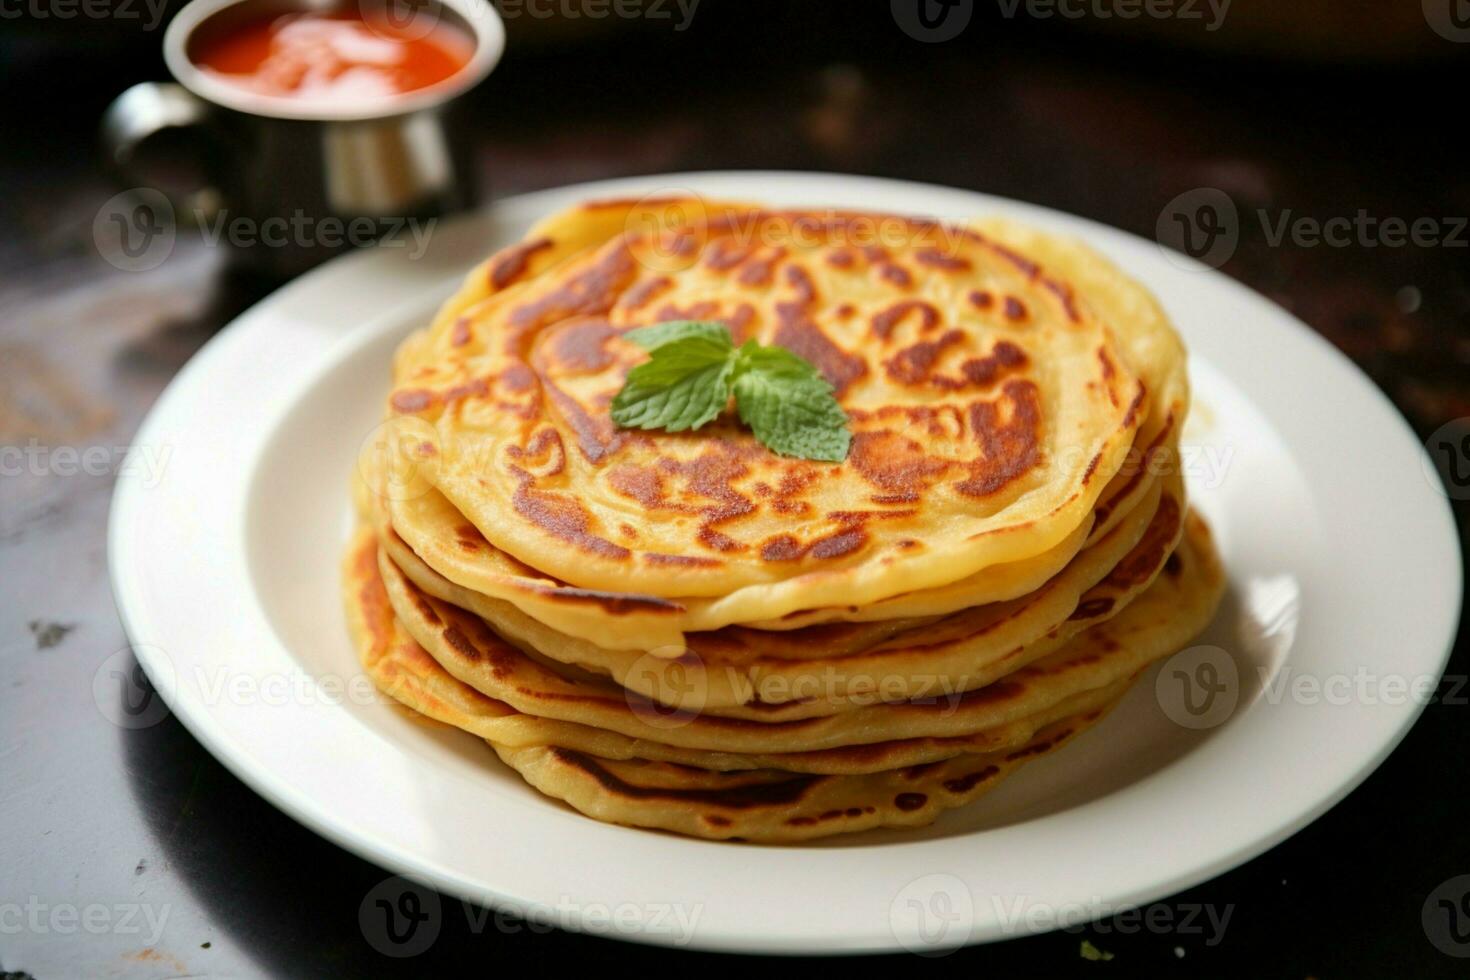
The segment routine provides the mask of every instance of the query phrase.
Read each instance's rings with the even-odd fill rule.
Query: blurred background
[[[840,4],[797,0],[641,0],[616,17],[605,0],[504,0],[509,46],[501,65],[462,107],[487,197],[601,177],[686,169],[775,168],[832,170],[933,181],[1041,203],[1154,237],[1159,214],[1178,194],[1218,187],[1244,212],[1325,220],[1339,215],[1438,219],[1470,212],[1470,179],[1457,149],[1458,107],[1470,54],[1470,4],[1462,0],[1148,0],[959,0],[936,41],[914,39],[885,0]],[[98,260],[90,222],[117,187],[102,167],[96,124],[110,100],[135,81],[166,78],[159,45],[176,0],[4,0],[0,34],[3,144],[0,148],[0,283],[29,293],[51,274],[71,284],[116,275]],[[1248,220],[1225,271],[1288,306],[1360,361],[1421,426],[1470,413],[1464,390],[1464,325],[1470,300],[1463,249],[1273,246],[1258,221]],[[143,303],[162,302],[174,274],[187,273],[196,303],[227,258],[182,236],[174,256],[154,273],[124,276],[117,289]],[[1125,16],[1156,6],[1170,16]],[[182,338],[181,358],[199,338]]]
[[[1361,365],[1425,438],[1470,418],[1470,172],[1464,163],[1464,95],[1470,59],[1470,3],[1465,0],[954,0],[942,27],[925,27],[910,0],[647,0],[618,7],[585,0],[506,0],[507,55],[462,107],[485,200],[575,181],[665,171],[738,168],[828,170],[941,183],[1047,205],[1154,238],[1175,202],[1201,191],[1222,192],[1239,212],[1238,240],[1219,267],[1289,309]],[[228,252],[185,232],[161,266],[132,273],[103,260],[93,235],[94,217],[119,187],[102,163],[97,122],[112,98],[136,81],[166,79],[159,46],[175,0],[0,0],[0,441],[124,445],[158,392],[203,342],[278,283],[237,272]],[[380,975],[393,967],[362,940],[357,905],[383,874],[299,828],[229,776],[173,720],[141,731],[58,729],[55,760],[0,793],[0,892],[17,861],[27,882],[71,894],[145,894],[176,909],[166,951],[151,957],[78,937],[45,953],[52,972],[6,960],[0,935],[0,976]],[[963,951],[948,962],[1024,976],[1170,971],[1189,976],[1457,976],[1462,962],[1427,943],[1419,915],[1424,897],[1449,876],[1470,871],[1470,803],[1457,787],[1470,742],[1464,694],[1446,688],[1393,758],[1341,806],[1272,853],[1177,899],[1238,907],[1225,941],[1211,948],[1170,935],[1088,930]],[[98,660],[126,644],[111,605],[102,546],[111,476],[73,480],[0,479],[0,667],[14,697],[71,684],[85,692]],[[629,967],[671,964],[675,955],[566,935],[472,929],[456,918],[412,970],[519,969],[601,956]],[[1341,244],[1272,232],[1279,224],[1360,216],[1432,223],[1435,240],[1394,244],[1360,228]],[[1117,956],[1108,964],[1079,957],[1080,937]],[[1463,680],[1469,665],[1463,630],[1449,673]],[[1465,544],[1467,486],[1452,492]]]

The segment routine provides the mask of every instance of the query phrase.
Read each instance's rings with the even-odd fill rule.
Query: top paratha
[[[954,581],[991,565],[1043,553],[1077,530],[1127,452],[1144,417],[1145,391],[1116,335],[1081,290],[1063,276],[987,236],[889,216],[766,212],[730,206],[703,223],[619,234],[599,247],[554,259],[548,271],[495,292],[476,286],[401,356],[392,409],[432,424],[425,446],[425,476],[493,544],[517,560],[576,587],[663,596],[736,596],[742,622],[828,605],[857,605]],[[855,448],[845,464],[777,458],[728,421],[691,434],[619,432],[607,418],[607,403],[643,354],[619,336],[628,328],[678,316],[724,320],[738,337],[782,344],[811,359],[833,382],[852,421]]]

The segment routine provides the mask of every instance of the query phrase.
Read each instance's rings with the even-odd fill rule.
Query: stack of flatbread
[[[499,758],[539,791],[599,820],[717,839],[781,842],[873,828],[922,825],[984,793],[1025,762],[1059,749],[1103,717],[1150,663],[1185,647],[1213,616],[1225,579],[1206,527],[1188,508],[1177,453],[1189,399],[1184,349],[1155,299],[1088,247],[999,220],[960,227],[894,216],[665,198],[591,203],[551,217],[478,267],[432,322],[399,347],[384,422],[365,445],[354,494],[362,521],[344,562],[348,616],[364,666],[381,689],[413,710],[487,740]],[[724,324],[737,345],[751,339],[796,353],[822,373],[847,417],[851,446],[840,462],[781,456],[758,441],[733,409],[693,432],[620,429],[609,409],[632,369],[650,358],[626,333],[668,320]]]

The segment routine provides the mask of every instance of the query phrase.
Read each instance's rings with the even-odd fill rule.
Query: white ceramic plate
[[[1451,514],[1415,437],[1382,395],[1348,361],[1287,313],[1229,279],[1129,235],[1035,206],[932,186],[823,174],[727,173],[638,178],[535,193],[500,202],[489,214],[437,228],[425,256],[385,247],[332,262],[263,301],[209,343],[167,389],[136,438],[138,447],[168,461],[159,479],[140,468],[119,482],[112,515],[109,558],[119,606],[140,658],[169,706],[222,763],[279,807],[345,848],[448,893],[592,932],[720,950],[795,952],[936,949],[1052,928],[1161,898],[1257,856],[1325,811],[1374,770],[1410,727],[1446,660],[1462,588]],[[1192,498],[1217,528],[1232,588],[1205,645],[1147,678],[1106,722],[1060,754],[1034,763],[990,796],[918,833],[882,832],[787,849],[710,843],[600,824],[535,794],[471,736],[423,727],[368,696],[344,630],[336,568],[349,523],[347,489],[357,450],[377,420],[395,342],[428,317],[470,264],[547,213],[582,199],[676,189],[776,203],[845,206],[961,219],[999,212],[1088,240],[1158,292],[1191,348],[1197,410],[1186,436]]]

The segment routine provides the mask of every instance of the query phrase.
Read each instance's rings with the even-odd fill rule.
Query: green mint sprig
[[[845,460],[851,442],[847,416],[834,397],[833,388],[810,363],[783,347],[762,345],[752,340],[736,349],[728,329],[720,323],[687,320],[667,322],[630,331],[623,336],[649,352],[651,360],[632,369],[610,408],[613,421],[622,428],[661,429],[671,432],[696,430],[722,414],[733,394],[738,415],[763,445],[780,455],[835,462]]]

